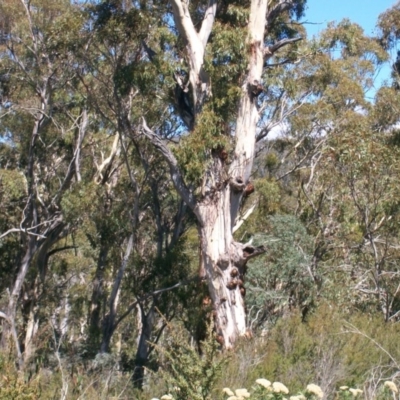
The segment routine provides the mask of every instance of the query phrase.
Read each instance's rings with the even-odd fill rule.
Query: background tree
[[[10,275],[9,286],[9,297],[5,308],[2,341],[4,347],[11,330],[14,336],[19,361],[22,365],[22,351],[26,360],[31,353],[30,342],[38,327],[38,318],[37,300],[46,277],[50,255],[66,249],[62,246],[51,248],[74,228],[64,222],[60,204],[63,196],[74,180],[79,181],[79,172],[81,160],[81,150],[88,126],[88,116],[86,108],[76,91],[77,81],[72,68],[73,58],[71,51],[80,22],[67,2],[56,3],[38,2],[35,6],[30,3],[7,1],[1,7],[7,28],[2,40],[1,74],[2,78],[2,136],[8,138],[2,148],[10,146],[18,150],[13,164],[3,159],[3,168],[13,170],[22,174],[24,181],[24,189],[19,195],[18,214],[12,224],[8,223],[2,237],[17,233],[19,245],[15,247],[15,267]],[[27,322],[23,327],[26,339],[22,345],[17,338],[17,312],[19,305]],[[70,23],[70,36],[66,42],[59,41],[58,32]],[[24,298],[23,304],[18,302]]]

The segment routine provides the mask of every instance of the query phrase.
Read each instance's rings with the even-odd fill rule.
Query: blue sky
[[[352,21],[358,23],[364,30],[367,35],[374,35],[376,32],[375,26],[379,15],[397,2],[396,0],[307,0],[307,6],[305,20],[313,24],[306,25],[308,33],[310,37],[324,29],[329,21],[339,21],[344,18],[348,18]],[[383,66],[375,82],[375,86],[379,86],[380,81],[384,80],[390,76],[391,64],[396,58],[396,51],[392,49],[391,56],[391,63]]]
[[[348,18],[362,26],[364,29],[366,34],[372,35],[379,15],[397,2],[394,0],[308,0],[305,18],[308,22],[318,23],[318,25],[308,25],[308,30],[311,34],[316,33],[326,27],[326,23],[333,20],[338,21],[344,18]]]

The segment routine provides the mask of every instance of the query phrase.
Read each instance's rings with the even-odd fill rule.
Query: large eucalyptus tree
[[[232,347],[239,336],[246,335],[245,287],[243,283],[247,260],[264,252],[264,248],[238,242],[233,237],[244,193],[253,189],[250,180],[260,119],[259,100],[263,93],[262,79],[269,62],[280,63],[274,57],[284,46],[297,42],[300,38],[291,18],[302,17],[306,0],[254,0],[243,2],[210,0],[208,4],[181,0],[170,0],[170,17],[165,19],[178,36],[176,57],[180,58],[181,68],[175,74],[175,106],[190,132],[175,153],[161,140],[156,128],[150,129],[143,117],[141,131],[164,156],[169,166],[171,178],[178,193],[197,217],[200,246],[200,275],[207,281],[213,305],[216,328],[219,341],[227,348]],[[193,166],[198,159],[202,173],[195,171]],[[148,48],[148,57],[152,58],[154,51]]]

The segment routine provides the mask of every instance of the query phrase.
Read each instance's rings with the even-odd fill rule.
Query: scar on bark
[[[244,188],[245,190],[246,184],[242,176],[238,176],[231,178],[230,184],[233,191],[237,193],[243,192]]]
[[[249,182],[246,186],[244,190],[244,196],[246,196],[246,197],[253,193],[255,190],[254,184],[250,182]]]
[[[238,293],[243,299],[246,295],[246,289],[244,285],[244,278],[247,268],[247,261],[265,252],[266,248],[263,246],[252,246],[250,242],[243,245],[238,243],[236,244],[240,247],[238,259],[230,260],[228,256],[222,256],[217,263],[217,269],[220,273],[230,267],[232,261],[235,265],[229,271],[229,279],[226,283],[226,288],[230,291],[219,298],[219,302],[212,304],[212,313],[211,313],[214,323],[214,329],[216,333],[215,338],[222,348],[225,346],[225,343],[221,327],[221,321],[218,317],[218,308],[222,306],[223,308],[229,297],[231,306],[235,306],[237,299],[233,291],[238,290]],[[248,339],[252,337],[251,329],[247,329],[243,336]]]
[[[253,60],[256,57],[257,53],[257,49],[260,48],[261,44],[261,41],[255,41],[250,44],[250,53]]]
[[[244,192],[243,193],[244,196],[248,196],[255,191],[255,188],[253,183],[249,181],[247,183],[245,182],[244,181],[243,177],[239,176],[232,178],[231,179],[230,183],[232,190],[236,193]]]
[[[243,257],[241,265],[237,270],[238,278],[234,278],[228,283],[228,289],[232,289],[229,285],[233,285],[231,282],[235,279],[235,289],[238,285],[242,297],[245,297],[246,293],[246,289],[244,285],[244,276],[247,271],[247,261],[250,259],[262,254],[266,252],[266,248],[263,245],[255,247],[250,245],[244,245],[242,252],[243,252]],[[232,269],[231,274],[232,277],[232,272],[236,275],[236,270],[235,273]]]
[[[234,290],[238,285],[238,279],[236,278],[234,278],[230,280],[227,284],[228,285],[226,285],[229,290]]]
[[[255,247],[253,246],[247,245],[247,246],[243,248],[243,256],[245,259],[246,264],[248,260],[259,255],[263,253],[265,253],[266,249],[263,245]]]
[[[257,80],[252,81],[254,82],[248,83],[248,89],[252,99],[253,99],[259,96],[264,90],[264,88],[262,84]]]
[[[229,155],[227,150],[222,146],[218,146],[214,151],[213,149],[213,153],[219,157],[221,161],[225,162],[228,158]]]

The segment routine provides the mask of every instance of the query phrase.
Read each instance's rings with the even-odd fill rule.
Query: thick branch
[[[12,228],[0,235],[0,239],[12,233],[20,232],[43,239],[46,239],[46,236],[41,234],[37,234],[31,231],[42,225],[44,225],[48,223],[50,221],[46,221],[44,222],[36,225],[30,228]]]
[[[109,352],[109,347],[112,335],[115,329],[115,320],[117,312],[117,306],[119,301],[120,289],[122,281],[134,243],[134,231],[130,236],[128,242],[125,253],[118,271],[117,276],[115,279],[109,301],[109,312],[106,316],[105,320],[103,323],[103,338],[101,346],[101,353]]]
[[[208,6],[207,10],[205,14],[201,28],[199,33],[200,39],[202,42],[204,48],[205,48],[214,23],[217,7],[217,1],[215,0],[210,0]]]
[[[77,246],[69,245],[68,246],[64,246],[59,248],[56,248],[48,252],[47,256],[50,257],[55,254],[60,252],[72,249],[76,249],[78,248]]]
[[[40,244],[36,258],[36,264],[39,271],[42,282],[44,281],[47,271],[48,267],[49,251],[54,244],[55,244],[69,233],[68,225],[67,225],[62,221],[62,217],[58,217],[60,218],[55,219],[53,223],[50,228],[43,234],[47,237]]]
[[[187,187],[184,182],[184,180],[177,161],[175,157],[171,151],[163,141],[148,127],[144,118],[142,118],[142,133],[146,136],[162,155],[168,164],[170,169],[170,174],[175,188],[181,197],[190,208],[195,212],[197,206],[197,202],[194,195]]]
[[[205,48],[214,22],[216,11],[216,0],[209,0],[209,4],[205,14],[199,34],[195,28],[189,12],[188,2],[179,0],[171,0],[175,21],[180,34],[187,43],[187,55],[190,69],[189,76],[189,81],[192,89],[193,105],[193,115],[199,113],[206,98],[211,95],[210,86],[210,81],[208,75],[203,68]]]
[[[9,318],[4,312],[0,311],[0,318],[6,319],[5,320],[9,323],[10,323],[10,319]]]
[[[0,239],[1,239],[6,236],[12,233],[17,232],[25,232],[28,230],[25,230],[17,228],[12,228],[8,230],[7,231],[0,235]]]
[[[202,49],[204,49],[206,45],[214,23],[217,7],[217,0],[209,0],[209,3],[203,19],[202,25],[199,33],[197,33],[190,16],[188,5],[185,1],[177,0],[171,0],[175,21],[179,32],[188,43],[192,50],[198,50],[200,45],[199,41],[201,41]]]
[[[297,42],[303,39],[302,37],[298,37],[294,38],[286,38],[279,41],[273,45],[271,46],[267,46],[264,50],[264,55],[269,58],[270,57],[277,51],[281,48],[289,44]]]
[[[260,246],[255,247],[250,244],[245,244],[243,248],[243,255],[245,258],[246,262],[250,259],[265,253],[267,249],[262,245]]]
[[[196,31],[190,16],[188,5],[187,3],[180,0],[171,0],[175,22],[179,31],[179,32],[188,43],[191,48],[194,49],[198,43],[199,37]]]
[[[172,236],[169,245],[168,243],[168,248],[171,249],[174,247],[182,233],[183,233],[183,222],[187,207],[186,203],[182,200],[181,200],[176,214],[174,220],[175,220],[175,224],[173,230]]]

